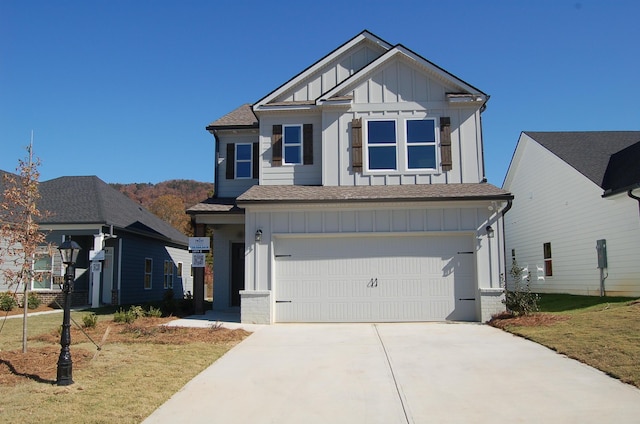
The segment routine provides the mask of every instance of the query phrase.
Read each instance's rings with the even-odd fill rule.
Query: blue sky
[[[640,4],[637,0],[439,1],[318,0],[278,1],[168,1],[164,0],[56,1],[0,0],[0,169],[14,171],[34,131],[34,152],[41,160],[41,181],[65,175],[96,175],[108,183],[158,182],[175,178],[213,182],[214,141],[204,126],[242,104],[254,102],[366,28],[391,44],[402,44],[492,96],[483,115],[485,158],[489,182],[501,186],[520,131],[640,130]]]

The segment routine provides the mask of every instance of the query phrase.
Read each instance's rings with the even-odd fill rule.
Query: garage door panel
[[[276,262],[276,280],[274,286],[276,305],[276,321],[338,322],[421,321],[454,319],[459,320],[473,320],[475,316],[475,301],[463,300],[474,296],[473,255],[457,254],[472,249],[472,239],[468,237],[428,237],[410,236],[406,237],[331,237],[311,239],[277,239],[275,244]]]

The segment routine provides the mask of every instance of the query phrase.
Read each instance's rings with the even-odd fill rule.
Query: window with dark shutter
[[[355,172],[362,172],[362,122],[361,118],[357,118],[352,120],[352,125],[351,132],[352,138],[351,142],[352,164],[352,170]]]
[[[226,179],[234,179],[235,173],[235,145],[232,143],[228,143],[226,149]]]
[[[313,124],[303,124],[303,164],[308,165],[313,164]]]
[[[257,179],[259,178],[259,163],[260,165],[259,156],[259,143],[255,142],[254,144],[253,142],[253,150],[252,161],[253,159],[252,168],[252,178]]]
[[[273,125],[272,130],[272,166],[282,166],[282,125]]]
[[[441,155],[441,159],[442,171],[450,171],[452,168],[451,139],[450,117],[440,117],[440,135]]]

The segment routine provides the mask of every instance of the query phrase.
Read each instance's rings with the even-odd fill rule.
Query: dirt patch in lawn
[[[554,314],[542,313],[536,313],[518,316],[514,316],[506,312],[499,314],[492,317],[488,324],[497,328],[503,329],[509,326],[534,327],[543,326],[550,326],[560,322],[566,321],[570,318],[566,316],[559,316]]]
[[[212,343],[221,345],[238,343],[251,333],[241,329],[232,330],[213,325],[209,328],[196,328],[170,327],[163,325],[174,318],[140,318],[133,323],[127,324],[116,323],[112,321],[98,322],[95,328],[83,329],[86,335],[76,327],[72,325],[71,334],[72,345],[71,350],[74,370],[81,369],[89,364],[97,350],[89,351],[74,345],[90,343],[89,337],[98,345],[118,343],[140,343],[174,345],[183,345],[191,343]],[[51,332],[28,338],[30,341],[46,343],[46,346],[30,347],[25,355],[21,350],[9,351],[0,351],[0,386],[12,386],[29,379],[46,383],[56,383],[57,363],[60,352],[60,333],[56,330]]]

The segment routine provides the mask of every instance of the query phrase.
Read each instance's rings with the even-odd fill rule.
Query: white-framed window
[[[235,143],[235,179],[250,179],[254,176],[252,176],[253,145],[250,143]]]
[[[427,118],[397,117],[392,119],[373,119],[366,121],[364,137],[366,170],[370,172],[392,171],[414,173],[421,171],[435,171],[438,167],[437,147],[439,129],[435,118]]]
[[[367,142],[368,164],[368,169],[376,171],[379,170],[397,170],[397,145],[396,120],[371,120],[367,122]]]
[[[283,125],[283,163],[295,165],[302,164],[302,125]]]
[[[169,260],[165,260],[164,263],[164,279],[163,277],[164,285],[164,289],[172,289],[173,287],[173,281],[174,273],[173,262]]]
[[[152,279],[153,263],[153,259],[151,258],[145,258],[144,267],[144,289],[151,289],[152,287]]]
[[[436,169],[436,123],[434,119],[422,119],[418,120],[410,119],[405,120],[406,132],[406,145],[407,159],[406,161],[407,169]]]
[[[52,289],[53,271],[53,256],[49,253],[40,252],[35,254],[33,265],[33,274],[31,284],[31,290],[48,290]]]

